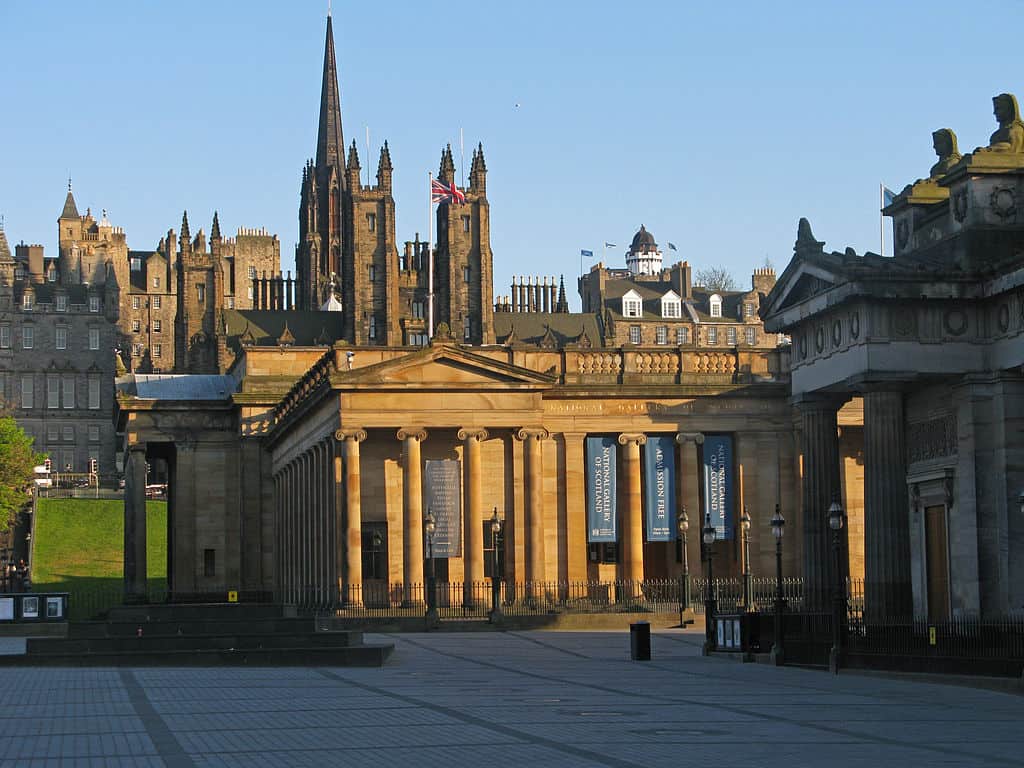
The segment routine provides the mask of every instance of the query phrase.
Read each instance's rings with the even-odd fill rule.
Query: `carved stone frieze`
[[[906,436],[908,459],[908,463],[913,463],[957,455],[958,451],[958,439],[956,418],[954,414],[949,414],[945,416],[921,422],[908,424]]]

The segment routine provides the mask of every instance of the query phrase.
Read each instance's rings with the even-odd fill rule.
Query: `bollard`
[[[631,658],[634,660],[646,661],[651,659],[651,651],[650,624],[644,620],[630,624]]]

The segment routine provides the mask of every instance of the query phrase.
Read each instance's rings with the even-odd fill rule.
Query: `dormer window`
[[[56,297],[56,312],[66,312],[68,303],[67,300],[67,296],[63,294],[58,294]]]
[[[100,310],[100,301],[99,297],[94,295],[89,295],[89,311],[93,313],[98,313]]]
[[[25,277],[25,270],[19,263],[15,268],[15,272],[14,276],[16,281],[22,281]]]
[[[138,257],[130,257],[130,271],[134,272],[138,272],[142,270],[142,259]]]
[[[643,304],[640,295],[634,291],[630,290],[622,297],[622,313],[625,318],[641,318],[643,314]]]
[[[721,296],[717,294],[712,294],[709,299],[711,317],[722,317],[722,300]]]
[[[681,318],[681,302],[678,295],[670,291],[661,298],[661,314],[662,318]]]
[[[47,281],[54,284],[57,280],[57,271],[54,265],[51,263],[47,270]]]
[[[33,306],[33,294],[30,292],[24,292],[22,299],[22,309],[27,310],[31,310]]]
[[[751,302],[744,302],[744,316],[747,318],[752,318],[754,315],[754,304]]]

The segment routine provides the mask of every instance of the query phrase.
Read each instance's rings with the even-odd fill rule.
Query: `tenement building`
[[[879,618],[915,616],[937,621],[953,616],[999,617],[1024,610],[1024,248],[1024,126],[1015,96],[1001,93],[992,100],[998,126],[986,145],[961,156],[952,129],[935,130],[933,141],[938,160],[925,177],[907,185],[884,212],[893,218],[895,256],[825,251],[805,220],[800,221],[794,256],[762,309],[766,329],[792,336],[792,385],[803,441],[804,577],[823,590],[831,580],[824,510],[843,487],[836,411],[853,398],[863,402],[865,608]]]

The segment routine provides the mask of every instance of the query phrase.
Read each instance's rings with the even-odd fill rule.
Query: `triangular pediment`
[[[343,386],[347,384],[410,388],[421,387],[431,389],[450,387],[476,389],[499,388],[546,388],[555,383],[555,377],[467,351],[456,346],[441,345],[363,368],[340,372],[337,383]]]
[[[796,257],[770,291],[761,314],[765,321],[771,325],[771,321],[779,318],[792,308],[802,305],[817,296],[827,293],[846,280],[843,276],[823,265],[812,261]]]

